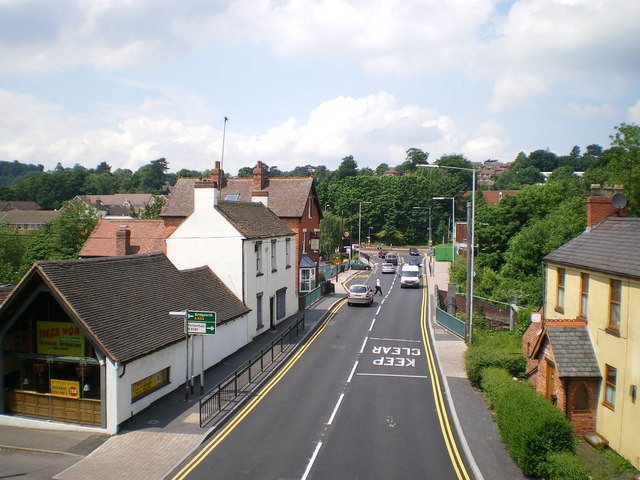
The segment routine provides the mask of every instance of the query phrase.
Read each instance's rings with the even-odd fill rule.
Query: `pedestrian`
[[[379,277],[376,279],[376,283],[374,295],[375,295],[379,293],[382,295],[381,284]]]

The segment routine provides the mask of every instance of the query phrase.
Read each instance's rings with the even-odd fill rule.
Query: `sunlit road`
[[[377,479],[401,478],[469,479],[451,436],[446,435],[448,424],[434,393],[438,388],[429,366],[429,349],[421,324],[424,320],[424,289],[400,289],[398,276],[375,272],[370,279],[364,272],[350,282],[374,285],[376,275],[382,280],[383,296],[376,296],[372,307],[343,305],[305,346],[264,388],[261,393],[175,472],[175,478],[204,479]]]

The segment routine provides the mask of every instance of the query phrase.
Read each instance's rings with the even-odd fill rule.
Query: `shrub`
[[[507,449],[525,475],[541,476],[546,473],[548,455],[555,452],[572,451],[575,442],[572,428],[570,423],[563,414],[543,397],[539,395],[527,384],[515,383],[506,372],[501,374],[494,369],[488,368],[483,371],[482,385],[494,408],[496,423],[502,439]]]
[[[465,365],[467,376],[474,386],[480,386],[482,371],[488,367],[497,367],[502,368],[508,372],[511,376],[518,377],[523,376],[526,366],[526,359],[520,354],[508,354],[497,352],[493,348],[481,346],[475,347],[473,346],[465,352]]]
[[[589,480],[590,476],[588,471],[584,465],[576,455],[568,451],[556,452],[549,454],[544,466],[545,471],[544,478],[547,480]]]

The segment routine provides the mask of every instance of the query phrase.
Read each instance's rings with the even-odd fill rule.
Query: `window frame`
[[[580,273],[581,277],[580,307],[580,317],[586,319],[588,315],[588,303],[589,289],[590,277],[588,273]]]
[[[609,294],[609,311],[608,316],[607,329],[613,332],[620,333],[621,311],[622,289],[622,280],[610,279]],[[612,322],[614,312],[617,312],[617,323]]]
[[[564,313],[565,294],[566,280],[566,269],[562,268],[557,268],[557,274],[556,281],[557,279],[556,292],[556,304],[555,311],[560,313]]]
[[[277,263],[276,250],[277,240],[272,238],[271,243],[271,269],[272,273],[277,272]]]
[[[286,268],[291,268],[291,238],[286,238],[285,241],[285,250],[286,264]]]
[[[263,275],[262,268],[262,257],[261,253],[262,247],[262,242],[258,240],[255,244],[255,246],[254,250],[256,254],[256,276],[258,276]]]
[[[605,363],[604,390],[604,394],[603,405],[611,410],[615,410],[615,399],[617,387],[617,369]],[[613,373],[613,382],[610,381],[610,373]]]

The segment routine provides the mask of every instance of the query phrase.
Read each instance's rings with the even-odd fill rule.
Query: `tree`
[[[74,200],[65,203],[59,215],[37,232],[27,246],[23,263],[25,270],[35,261],[44,260],[67,259],[77,258],[78,253],[100,217],[99,213],[95,206],[80,201]]]
[[[386,163],[383,163],[379,164],[375,171],[377,175],[381,175],[385,173],[388,169],[389,171],[389,165]]]
[[[6,225],[0,224],[0,284],[14,284],[18,283],[23,274],[22,261],[25,252],[28,239],[27,235],[23,232],[19,232]]]
[[[352,176],[356,176],[358,173],[358,169],[357,164],[352,155],[343,158],[340,165],[335,173],[335,180],[341,180],[347,177]]]
[[[326,212],[320,222],[320,255],[331,256],[340,248],[343,229],[344,220],[340,217],[329,212]]]
[[[250,167],[243,167],[239,169],[237,177],[241,178],[251,178],[253,175],[253,169]]]
[[[133,179],[137,193],[151,193],[155,194],[160,193],[165,180],[164,176],[166,171],[168,170],[168,164],[165,158],[160,158],[150,162],[149,164],[143,166],[133,175]]]
[[[150,203],[146,203],[141,211],[137,212],[132,206],[129,213],[132,218],[145,219],[159,219],[162,212],[162,209],[166,202],[165,202],[161,196],[155,196]]]
[[[406,160],[411,162],[414,167],[419,164],[427,164],[428,162],[429,153],[425,152],[420,149],[412,147],[406,151]]]
[[[107,173],[111,173],[111,167],[107,163],[103,161],[96,167],[95,172],[96,174]]]

